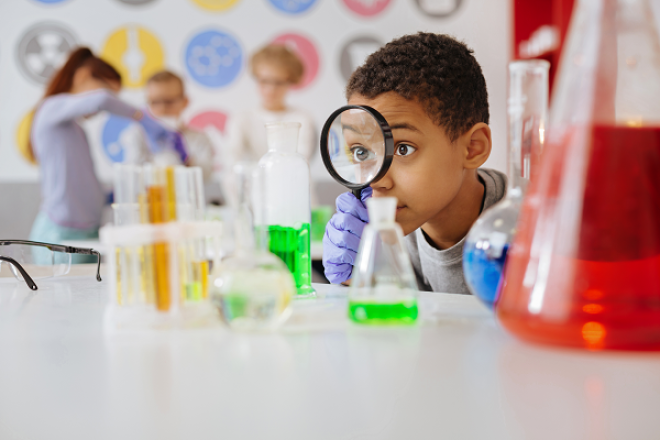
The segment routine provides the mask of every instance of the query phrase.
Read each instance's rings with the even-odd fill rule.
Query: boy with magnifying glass
[[[363,228],[369,222],[365,201],[368,197],[397,197],[396,220],[403,230],[420,290],[469,294],[462,272],[462,251],[464,239],[481,212],[503,198],[506,187],[506,176],[498,171],[478,168],[489,158],[492,143],[490,130],[487,88],[480,66],[466,45],[446,35],[419,33],[395,39],[368,57],[365,63],[354,72],[347,85],[346,94],[349,105],[367,106],[376,110],[385,118],[393,136],[394,157],[385,175],[362,190],[359,200],[350,191],[337,198],[337,212],[327,225],[324,240],[323,262],[326,276],[331,283],[342,283],[350,280]]]

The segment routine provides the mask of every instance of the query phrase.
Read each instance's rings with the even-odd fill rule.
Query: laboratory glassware
[[[109,251],[109,255],[115,255],[117,249],[135,248],[139,247],[152,248],[156,244],[163,244],[167,254],[165,271],[162,272],[164,280],[168,285],[167,290],[170,294],[167,309],[163,309],[156,299],[146,302],[126,294],[131,291],[120,287],[123,278],[118,275],[123,268],[115,258],[108,258],[110,277],[109,289],[112,293],[105,315],[106,329],[111,332],[125,330],[184,328],[206,326],[217,326],[220,322],[216,308],[208,300],[190,299],[182,294],[183,281],[181,267],[182,260],[181,247],[186,243],[200,239],[206,239],[210,246],[209,250],[214,256],[219,253],[218,246],[223,229],[223,223],[212,221],[178,221],[172,222],[125,225],[121,226],[109,225],[100,229],[99,233],[101,241]],[[146,264],[144,268],[152,267]],[[161,295],[162,290],[156,292]]]
[[[548,79],[549,63],[544,60],[513,61],[509,65],[508,131],[508,185],[506,197],[495,205],[484,211],[468,233],[463,249],[463,270],[466,283],[471,292],[490,308],[495,306],[508,251],[515,236],[518,217],[523,198],[529,181],[538,171],[544,139],[548,101]]]
[[[180,259],[182,286],[182,294],[189,300],[197,301],[207,297],[208,290],[209,263],[207,256],[205,238],[199,238],[180,244]],[[204,200],[201,167],[186,167],[180,166],[174,168],[177,218],[180,221],[202,221],[204,216]]]
[[[367,202],[370,223],[364,228],[349,290],[348,315],[352,321],[361,324],[388,325],[414,324],[418,318],[417,289],[416,280],[405,244],[401,228],[395,221],[397,199],[393,197],[369,198]]]
[[[293,275],[281,259],[268,251],[255,246],[254,230],[250,202],[250,194],[258,189],[252,188],[254,181],[251,177],[247,168],[241,167],[237,173],[239,200],[237,217],[234,222],[235,236],[235,249],[233,254],[214,266],[210,279],[210,299],[219,309],[222,319],[233,329],[250,331],[273,330],[286,320],[290,313],[289,305],[297,290]]]
[[[148,165],[143,168],[145,184],[147,191],[148,222],[154,224],[160,224],[176,220],[176,192],[174,180],[174,170],[172,166],[166,168]],[[158,310],[165,311],[169,310],[172,302],[168,272],[169,265],[170,251],[166,242],[153,243],[149,258],[152,262],[154,281],[155,300]]]
[[[70,270],[72,262],[72,254],[87,255],[96,255],[97,263],[96,278],[100,283],[100,253],[94,249],[23,240],[0,240],[0,268],[3,264],[8,264],[12,273],[16,279],[25,281],[29,288],[33,290],[39,289],[33,279],[38,279],[62,276],[67,274]]]
[[[551,105],[547,144],[538,178],[533,181],[523,202],[516,237],[508,256],[503,285],[496,309],[497,315],[504,327],[518,337],[533,342],[590,349],[659,350],[660,346],[660,170],[660,46],[653,13],[647,0],[579,0],[576,4],[560,66]]]
[[[391,130],[384,117],[377,111],[371,107],[350,105],[339,108],[331,114],[325,123],[321,133],[320,148],[321,155],[326,168],[331,175],[337,182],[350,189],[356,197],[360,199],[361,190],[384,177],[391,164],[394,153],[393,139]]]
[[[256,199],[253,204],[258,244],[282,259],[293,275],[296,282],[298,297],[315,295],[311,282],[311,233],[310,176],[309,167],[305,158],[297,152],[298,138],[301,123],[295,122],[266,123],[268,151],[259,161],[256,171]]]

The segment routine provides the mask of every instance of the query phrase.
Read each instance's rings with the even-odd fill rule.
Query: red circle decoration
[[[344,4],[352,11],[361,16],[366,17],[372,17],[381,13],[391,2],[391,0],[343,0]]]
[[[198,113],[191,118],[188,124],[191,127],[200,130],[204,130],[207,126],[212,126],[218,129],[222,133],[224,134],[226,123],[228,117],[226,113],[219,111],[212,110]]]
[[[273,40],[272,43],[285,45],[299,55],[303,63],[305,70],[301,83],[293,88],[300,89],[307,87],[314,80],[318,73],[320,62],[318,52],[314,44],[307,38],[299,34],[293,33],[286,33],[280,35]]]

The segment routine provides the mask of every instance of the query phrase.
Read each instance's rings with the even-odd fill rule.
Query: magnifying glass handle
[[[353,189],[352,192],[355,197],[359,200],[361,200],[361,193],[362,189]]]

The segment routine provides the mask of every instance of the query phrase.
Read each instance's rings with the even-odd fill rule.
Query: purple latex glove
[[[182,135],[178,132],[169,132],[168,134],[170,138],[173,145],[174,150],[176,151],[180,158],[182,164],[186,164],[187,158],[188,160],[188,155]]]
[[[168,145],[172,145],[172,141],[170,137],[170,132],[163,125],[158,122],[147,113],[143,111],[142,113],[142,117],[138,122],[143,128],[147,138],[149,148],[152,153],[157,153],[163,150]]]
[[[361,191],[361,200],[357,199],[351,192],[341,194],[336,201],[337,210],[326,226],[326,230],[323,240],[323,262],[325,275],[331,283],[338,284],[347,281],[351,276],[353,266],[355,262],[363,229],[369,220],[365,201],[372,196],[372,187],[367,187]]]

